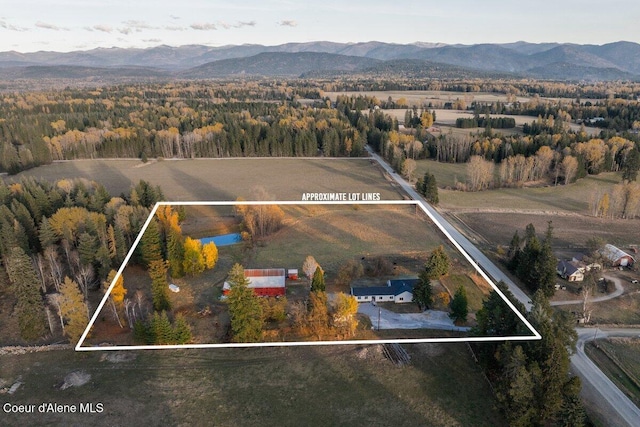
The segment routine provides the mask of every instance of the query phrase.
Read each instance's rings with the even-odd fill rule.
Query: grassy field
[[[440,279],[440,282],[444,284],[451,294],[455,294],[456,290],[461,286],[465,288],[467,295],[469,312],[474,313],[481,309],[484,298],[488,295],[489,292],[483,292],[466,274],[450,274]]]
[[[595,342],[590,342],[586,345],[585,349],[588,355],[603,371],[636,405],[640,405],[640,340],[628,338],[611,338],[604,340],[598,340]]]
[[[401,199],[400,195],[384,177],[379,167],[367,159],[284,159],[280,158],[260,159],[240,159],[168,160],[144,164],[138,160],[81,160],[57,163],[28,170],[8,179],[16,180],[23,176],[32,176],[53,181],[64,178],[82,177],[102,183],[114,196],[126,191],[141,179],[160,186],[168,200],[183,201],[234,200],[240,196],[250,201],[253,187],[262,186],[276,200],[301,200],[303,192],[379,192],[382,199]]]
[[[487,383],[462,344],[421,344],[405,346],[412,359],[412,364],[400,369],[384,358],[378,346],[367,346],[160,351],[113,353],[75,353],[68,351],[2,356],[1,379],[10,384],[20,377],[23,384],[13,396],[1,395],[0,401],[24,404],[48,402],[77,405],[81,402],[103,403],[105,410],[100,414],[2,414],[3,425],[135,425],[298,426],[302,425],[363,426],[413,426],[422,425],[445,426],[499,426],[507,425],[497,412]],[[90,382],[81,387],[62,390],[56,388],[67,374],[79,369],[91,375]],[[131,360],[115,361],[126,356]]]
[[[289,262],[288,268],[300,268],[307,255],[312,255],[323,267],[329,276],[335,276],[340,265],[350,259],[359,260],[363,257],[384,256],[394,260],[409,271],[398,271],[398,274],[415,273],[421,269],[429,252],[439,245],[446,244],[446,240],[427,217],[413,206],[379,205],[381,206],[361,206],[356,209],[350,206],[305,206],[286,210],[291,216],[291,223],[264,241],[265,246],[256,250],[255,256],[251,261],[253,267],[265,267]],[[456,252],[450,251],[451,258],[458,258]]]
[[[439,194],[441,207],[459,209],[489,208],[545,210],[550,211],[564,211],[589,214],[589,201],[592,195],[608,190],[620,181],[620,175],[616,173],[603,173],[596,176],[590,176],[579,180],[575,183],[566,186],[562,185],[530,188],[506,188],[477,192],[467,192],[440,190]],[[466,176],[465,165],[460,165],[460,172],[451,172],[455,168],[448,169],[443,167],[443,180],[447,180],[451,173],[458,173],[458,180],[465,182]],[[436,179],[441,187],[440,181],[436,174]],[[437,167],[432,173],[438,171]]]

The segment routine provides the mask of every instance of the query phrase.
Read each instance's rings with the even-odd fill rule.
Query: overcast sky
[[[66,51],[91,49],[98,47],[148,47],[164,44],[175,46],[190,44],[202,44],[214,46],[249,43],[270,45],[323,40],[341,42],[379,41],[400,43],[425,42],[441,42],[450,44],[501,43],[522,40],[530,42],[568,42],[584,44],[602,44],[622,40],[640,42],[640,2],[636,0],[579,1],[551,0],[526,1],[512,0],[405,0],[399,1],[321,0],[317,1],[271,0],[246,0],[226,1],[204,0],[116,0],[110,1],[88,0],[0,0],[0,51],[15,50],[21,52],[44,50]]]

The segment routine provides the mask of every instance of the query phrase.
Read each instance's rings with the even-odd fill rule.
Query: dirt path
[[[613,281],[615,286],[615,291],[610,294],[603,296],[588,299],[588,303],[595,303],[610,300],[614,298],[618,297],[623,294],[624,290],[620,279],[606,275],[602,275],[605,279]],[[556,306],[578,304],[582,304],[584,300],[580,299],[575,300],[554,301],[549,304],[552,306]]]

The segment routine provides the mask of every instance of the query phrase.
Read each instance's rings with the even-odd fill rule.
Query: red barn
[[[249,281],[248,287],[254,290],[255,294],[259,296],[284,296],[286,291],[285,286],[285,281],[286,277],[285,273],[285,269],[244,269],[244,275]],[[230,288],[229,282],[225,282],[223,288],[223,295],[227,295]]]

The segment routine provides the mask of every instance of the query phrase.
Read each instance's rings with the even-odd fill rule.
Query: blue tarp
[[[213,241],[217,247],[231,245],[239,243],[242,241],[240,233],[233,233],[229,234],[203,238],[199,239],[203,245]]]

